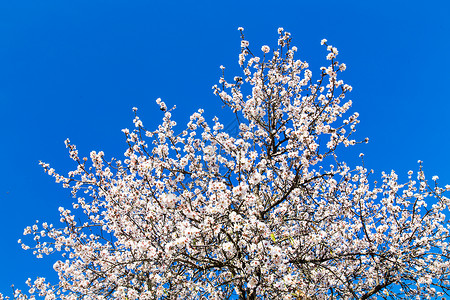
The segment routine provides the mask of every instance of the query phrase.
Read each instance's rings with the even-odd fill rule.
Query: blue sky
[[[132,106],[138,107],[140,117],[148,127],[155,126],[162,117],[154,100],[160,96],[169,106],[177,105],[174,115],[179,124],[187,123],[189,114],[201,107],[211,119],[215,115],[229,118],[228,111],[221,109],[221,102],[212,93],[211,86],[217,83],[220,73],[219,65],[226,66],[228,76],[240,75],[237,61],[240,48],[239,26],[243,26],[251,47],[258,52],[262,44],[276,45],[277,27],[283,27],[293,35],[293,44],[299,48],[298,57],[309,62],[313,73],[326,64],[324,47],[319,44],[323,37],[339,49],[339,61],[348,64],[343,79],[354,87],[350,97],[354,103],[353,110],[360,113],[359,138],[370,137],[370,144],[356,147],[348,157],[356,161],[359,153],[364,151],[366,165],[378,172],[394,169],[404,178],[409,169],[417,170],[417,159],[423,160],[427,176],[439,175],[441,184],[450,183],[450,128],[448,117],[450,106],[449,86],[450,76],[450,5],[448,1],[290,1],[105,1],[93,0],[63,1],[17,1],[0,1],[0,124],[2,131],[0,154],[0,215],[0,292],[8,292],[12,283],[21,288],[28,277],[44,276],[55,279],[51,266],[55,258],[34,259],[31,252],[22,250],[17,242],[26,226],[33,224],[35,220],[57,222],[59,206],[70,206],[70,194],[43,172],[37,163],[42,159],[64,174],[74,168],[63,142],[68,136],[78,147],[81,154],[87,155],[92,150],[103,150],[108,157],[120,157],[126,146],[121,128],[132,127]]]

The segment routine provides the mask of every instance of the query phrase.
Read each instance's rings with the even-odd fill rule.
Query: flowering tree
[[[244,75],[229,82],[222,77],[213,92],[235,113],[239,127],[238,133],[232,137],[216,117],[211,125],[202,116],[203,110],[194,113],[186,127],[178,129],[165,102],[156,100],[165,117],[156,130],[147,130],[137,115],[134,120],[135,130],[123,129],[128,147],[124,160],[106,160],[103,152],[90,152],[90,159],[79,157],[77,148],[67,140],[66,145],[78,167],[66,176],[58,174],[47,163],[41,163],[47,173],[72,191],[74,198],[73,211],[60,207],[61,228],[45,223],[26,228],[24,233],[34,236],[34,252],[37,257],[58,252],[64,257],[53,265],[60,281],[53,285],[40,278],[28,281],[29,293],[15,292],[16,299],[33,299],[39,295],[49,299],[392,299],[435,298],[449,294],[449,225],[445,218],[450,200],[442,195],[450,186],[441,189],[436,183],[438,178],[426,179],[420,163],[417,173],[409,172],[407,182],[399,184],[396,173],[383,174],[380,184],[369,179],[371,172],[364,165],[352,167],[339,159],[338,152],[358,143],[351,138],[358,120],[358,113],[348,114],[352,101],[345,101],[346,95],[352,88],[337,77],[347,66],[337,63],[338,50],[322,40],[328,51],[329,67],[322,67],[315,81],[306,62],[293,58],[298,48],[291,46],[291,35],[280,27],[277,50],[263,45],[261,58],[252,53],[240,27],[242,39],[239,59]]]

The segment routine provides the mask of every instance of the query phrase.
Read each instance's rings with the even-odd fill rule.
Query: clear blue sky
[[[57,222],[59,206],[70,206],[70,194],[46,175],[38,165],[40,159],[64,173],[74,168],[63,143],[67,136],[77,145],[81,153],[87,155],[92,150],[104,150],[107,156],[121,156],[125,148],[121,128],[132,127],[132,107],[136,106],[145,125],[152,127],[161,116],[154,100],[160,96],[169,106],[178,105],[175,117],[180,125],[187,122],[188,115],[202,106],[210,117],[226,115],[219,100],[212,93],[211,86],[218,82],[221,64],[227,67],[228,76],[238,75],[237,56],[241,47],[237,26],[243,26],[251,47],[258,52],[262,44],[275,45],[279,26],[291,32],[301,59],[309,61],[313,72],[326,63],[326,52],[319,42],[323,37],[339,49],[339,61],[348,64],[343,78],[354,88],[350,96],[354,103],[353,110],[360,113],[359,138],[370,137],[370,144],[358,147],[348,158],[357,160],[358,152],[364,152],[367,166],[379,172],[394,169],[404,176],[409,169],[417,170],[417,159],[423,160],[428,176],[439,175],[442,184],[450,183],[450,125],[448,119],[450,104],[450,1],[324,1],[299,0],[271,1],[137,1],[60,0],[34,1],[0,1],[0,127],[2,131],[0,154],[1,167],[0,178],[0,292],[10,291],[11,283],[23,288],[25,279],[42,275],[54,280],[53,258],[36,260],[29,251],[21,250],[17,242],[26,226],[33,224],[36,219]]]

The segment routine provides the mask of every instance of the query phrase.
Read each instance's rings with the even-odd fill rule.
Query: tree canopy
[[[156,101],[163,115],[162,123],[154,130],[145,127],[135,108],[134,130],[123,129],[128,147],[123,159],[106,159],[105,153],[92,151],[89,158],[79,156],[76,146],[67,139],[66,146],[77,167],[66,175],[59,174],[46,163],[40,163],[46,172],[71,191],[75,199],[71,209],[60,207],[61,226],[44,223],[27,227],[23,234],[33,236],[34,244],[31,248],[37,257],[57,252],[64,257],[53,265],[60,281],[49,284],[43,277],[27,281],[29,292],[15,291],[15,299],[33,299],[39,295],[49,299],[359,299],[380,299],[445,298],[449,289],[449,223],[445,220],[450,200],[443,195],[450,187],[440,188],[435,177],[426,180],[421,161],[416,172],[409,171],[407,182],[399,182],[396,172],[382,173],[380,181],[364,164],[363,154],[350,164],[340,158],[338,154],[363,141],[352,139],[360,116],[350,112],[352,102],[345,97],[353,88],[338,78],[347,66],[337,61],[338,50],[325,40],[321,42],[327,50],[326,60],[330,63],[314,77],[307,62],[294,58],[298,49],[291,45],[291,35],[280,27],[276,50],[263,45],[260,55],[252,51],[240,27],[242,37],[239,63],[244,75],[225,80],[225,71],[213,91],[235,116],[239,131],[232,135],[216,117],[210,123],[204,118],[202,109],[192,114],[187,125],[179,126],[172,118],[172,110],[160,98]]]

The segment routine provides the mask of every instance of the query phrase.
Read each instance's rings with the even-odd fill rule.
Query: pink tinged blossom
[[[250,290],[251,289],[255,288],[258,282],[258,280],[254,277],[253,277],[248,281],[247,286]]]
[[[161,201],[165,207],[170,208],[174,208],[175,204],[177,200],[177,199],[176,195],[172,194],[162,194],[160,198]]]
[[[224,243],[222,246],[222,247],[224,251],[229,253],[233,251],[234,247],[232,242],[226,242],[228,243]]]

